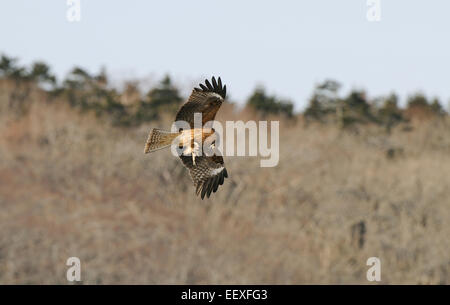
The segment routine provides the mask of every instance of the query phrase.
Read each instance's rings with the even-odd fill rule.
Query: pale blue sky
[[[132,77],[157,80],[166,73],[170,73],[186,94],[191,85],[205,77],[219,74],[227,84],[232,99],[242,103],[257,84],[264,84],[269,92],[293,100],[299,110],[304,107],[315,83],[331,77],[344,84],[344,93],[353,87],[367,89],[371,97],[395,91],[404,99],[407,94],[421,89],[429,96],[439,96],[446,107],[450,96],[450,0],[381,0],[381,22],[368,22],[366,0],[254,1],[206,1],[81,0],[81,22],[69,23],[66,18],[67,5],[65,0],[3,0],[0,4],[0,52],[20,58],[23,65],[39,59],[48,62],[61,79],[75,64],[96,72],[104,65],[116,81]]]

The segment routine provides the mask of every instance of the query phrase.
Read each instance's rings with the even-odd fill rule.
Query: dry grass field
[[[0,284],[66,284],[67,257],[80,257],[82,284],[329,284],[368,284],[366,260],[373,255],[381,259],[381,284],[450,284],[450,119],[445,119],[399,125],[389,134],[374,126],[362,126],[349,130],[341,130],[331,125],[305,125],[300,116],[297,123],[280,123],[280,162],[276,168],[260,168],[258,158],[224,157],[230,177],[217,193],[202,201],[196,196],[188,174],[179,161],[166,150],[144,156],[143,147],[150,127],[171,127],[168,119],[135,128],[117,128],[91,114],[82,114],[61,102],[45,103],[45,94],[34,89],[29,96],[30,110],[24,115],[18,115],[7,107],[11,89],[3,83],[0,87]],[[249,118],[224,107],[220,110],[218,120]]]

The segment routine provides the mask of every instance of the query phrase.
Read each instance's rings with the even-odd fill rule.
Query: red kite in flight
[[[226,95],[226,85],[222,86],[222,82],[219,76],[217,80],[212,76],[212,83],[206,79],[204,84],[199,84],[200,88],[194,88],[189,98],[186,103],[182,105],[177,114],[175,120],[176,124],[181,121],[187,122],[191,129],[178,128],[178,132],[169,132],[154,128],[150,133],[146,143],[144,153],[152,152],[169,146],[176,140],[179,147],[183,147],[183,151],[179,156],[184,165],[188,170],[196,188],[196,195],[201,194],[202,200],[206,195],[209,199],[211,192],[216,192],[219,186],[223,184],[228,175],[223,159],[222,155],[199,153],[200,149],[205,147],[214,150],[217,136],[212,128],[203,128],[206,122],[213,121],[217,112],[225,99]],[[202,117],[202,128],[194,127],[194,113],[201,113]]]

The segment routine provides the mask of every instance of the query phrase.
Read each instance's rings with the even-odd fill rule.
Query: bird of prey
[[[183,149],[179,156],[184,166],[188,169],[195,186],[197,195],[204,199],[205,195],[209,198],[211,193],[217,191],[218,187],[224,183],[224,179],[228,177],[227,171],[224,165],[223,157],[214,153],[215,146],[217,138],[214,129],[203,127],[206,122],[213,121],[217,112],[224,101],[226,96],[226,85],[222,86],[222,82],[220,76],[217,80],[212,76],[212,82],[206,79],[204,84],[199,84],[199,88],[194,88],[186,103],[183,104],[176,115],[175,121],[176,127],[178,122],[182,121],[191,127],[188,129],[178,128],[178,132],[170,132],[155,128],[149,134],[145,147],[144,153],[153,152],[157,150],[171,146],[174,143]],[[201,113],[202,121],[202,128],[197,128],[194,124],[194,114]],[[199,153],[200,148],[209,148],[214,152],[208,154],[204,152]]]

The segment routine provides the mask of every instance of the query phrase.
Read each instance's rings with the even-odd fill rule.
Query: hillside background
[[[168,75],[146,93],[141,91],[137,82],[129,82],[119,89],[109,84],[107,72],[92,74],[77,67],[63,80],[58,81],[45,63],[39,62],[23,68],[14,58],[3,55],[0,64],[0,284],[66,284],[67,257],[75,256],[81,259],[82,283],[91,284],[366,284],[367,258],[374,256],[381,258],[383,284],[450,284],[450,210],[450,120],[442,101],[424,96],[421,92],[411,93],[406,106],[400,108],[395,93],[369,100],[365,91],[353,91],[346,95],[339,93],[340,84],[333,80],[325,80],[313,89],[307,109],[302,113],[295,113],[292,102],[267,94],[264,88],[256,88],[243,107],[228,101],[218,113],[217,120],[280,120],[280,162],[276,168],[259,168],[259,158],[224,157],[230,177],[215,195],[202,201],[196,196],[188,174],[179,161],[166,151],[144,156],[143,149],[148,132],[152,127],[169,128],[178,107],[186,99]],[[232,92],[233,80],[224,80]]]

